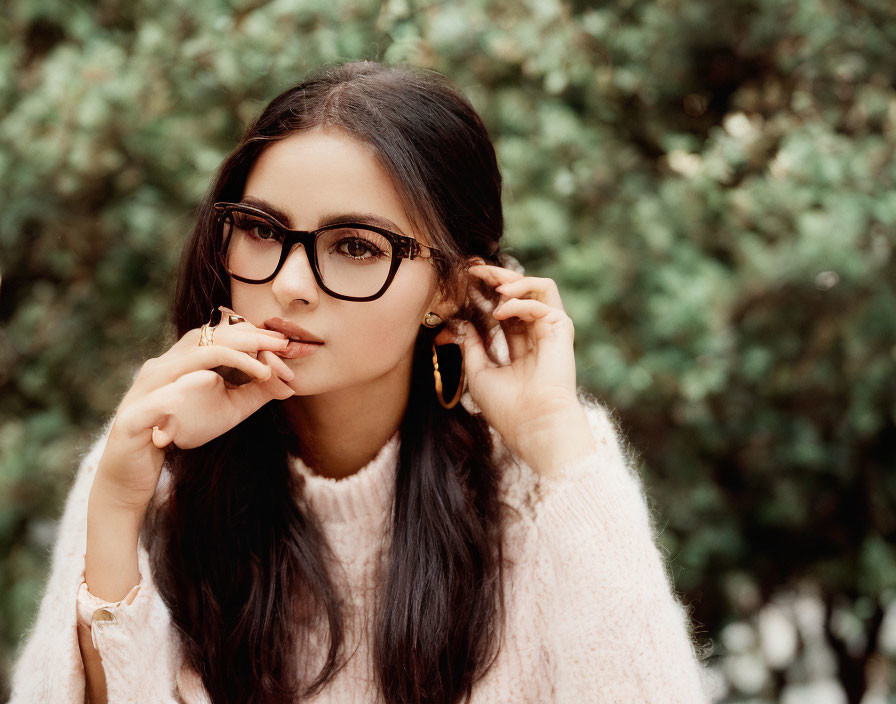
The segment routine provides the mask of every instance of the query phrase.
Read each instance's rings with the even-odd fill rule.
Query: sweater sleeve
[[[541,565],[546,566],[539,579],[540,603],[545,604],[547,638],[556,663],[556,702],[590,701],[639,703],[700,704],[708,701],[685,610],[676,597],[654,538],[642,485],[636,471],[626,462],[609,419],[601,406],[586,400],[585,406],[598,451],[564,466],[558,478],[541,478],[544,494],[535,518]]]
[[[35,620],[26,633],[13,668],[11,704],[50,702],[62,704],[82,704],[85,700],[86,678],[77,634],[78,610],[92,622],[91,636],[103,663],[109,704],[176,702],[174,691],[179,651],[169,612],[154,587],[149,569],[148,553],[142,543],[138,543],[138,564],[141,577],[139,588],[132,590],[130,603],[125,599],[114,605],[100,602],[83,587],[85,574],[86,532],[88,500],[96,470],[112,425],[113,419],[108,422],[82,462],[66,501],[52,554],[49,577]]]

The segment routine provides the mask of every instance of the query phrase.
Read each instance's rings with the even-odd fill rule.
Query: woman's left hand
[[[508,345],[510,364],[501,366],[491,361],[474,326],[468,323],[464,326],[463,348],[468,387],[472,397],[491,426],[500,433],[506,444],[531,466],[556,463],[587,450],[592,440],[586,416],[576,394],[576,373],[573,347],[574,324],[564,310],[556,283],[550,278],[530,277],[498,266],[478,265],[469,268],[469,272],[495,288],[502,296],[492,315],[501,323]]]

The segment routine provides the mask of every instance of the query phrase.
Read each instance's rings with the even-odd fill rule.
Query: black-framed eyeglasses
[[[295,243],[302,244],[319,287],[335,298],[354,301],[370,301],[382,296],[393,280],[402,259],[444,260],[442,253],[409,237],[366,223],[349,222],[330,224],[313,231],[290,230],[265,211],[246,204],[218,202],[214,204],[216,232],[223,265],[232,277],[245,283],[264,284],[275,278]]]

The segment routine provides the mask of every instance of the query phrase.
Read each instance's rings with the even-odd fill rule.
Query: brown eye
[[[251,238],[263,241],[275,240],[279,240],[279,233],[269,224],[263,220],[241,214],[237,214],[234,218],[235,227],[242,231]]]
[[[268,226],[264,224],[257,224],[252,227],[249,232],[254,236],[260,239],[277,239],[277,233]]]
[[[338,246],[340,252],[352,258],[357,259],[374,258],[382,254],[380,250],[367,241],[360,238],[345,238],[340,241]]]
[[[331,231],[327,248],[330,253],[334,253],[352,261],[371,261],[378,260],[386,256],[391,257],[389,241],[377,233],[357,228],[351,229],[347,228]]]

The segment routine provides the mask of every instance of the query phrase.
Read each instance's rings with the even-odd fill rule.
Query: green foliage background
[[[45,581],[55,526],[81,451],[117,405],[138,365],[170,343],[166,318],[174,271],[195,207],[243,127],[268,100],[321,63],[365,57],[428,66],[449,75],[470,97],[493,134],[506,182],[507,243],[529,273],[555,278],[575,324],[580,383],[614,407],[640,459],[678,587],[727,682],[727,701],[772,701],[809,676],[802,660],[767,668],[765,679],[751,685],[726,665],[723,629],[734,622],[753,623],[763,605],[791,589],[811,588],[825,608],[825,641],[835,659],[833,674],[852,703],[884,682],[896,693],[896,644],[879,638],[887,607],[896,597],[896,374],[896,304],[893,248],[896,243],[896,19],[890,0],[620,0],[603,4],[538,0],[437,2],[149,0],[12,0],[0,17],[0,606],[0,695],[21,636],[32,620]]]

